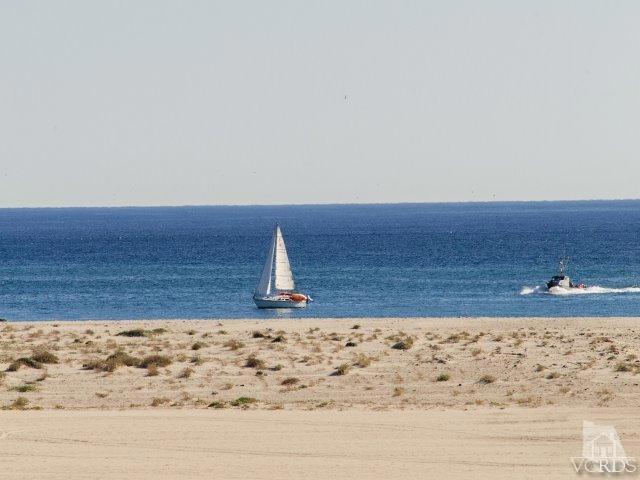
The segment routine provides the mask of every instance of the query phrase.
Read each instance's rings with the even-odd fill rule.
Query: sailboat
[[[280,228],[277,223],[274,228],[272,240],[260,280],[254,294],[253,299],[258,308],[303,308],[307,306],[307,302],[312,300],[309,296],[295,291],[295,284],[283,236]]]

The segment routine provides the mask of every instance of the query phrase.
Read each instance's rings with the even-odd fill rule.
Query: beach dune
[[[92,478],[446,478],[564,478],[575,473],[568,457],[581,455],[583,419],[616,426],[628,455],[638,453],[638,429],[640,329],[635,318],[395,319],[213,320],[50,322],[13,322],[0,325],[0,406],[0,468],[12,478],[26,478],[35,472],[45,478]]]
[[[394,319],[226,320],[7,323],[0,327],[0,383],[0,407],[11,408],[81,409],[181,408],[320,409],[362,408],[371,410],[390,409],[469,408],[485,405],[498,409],[510,406],[537,407],[548,405],[593,406],[639,406],[640,328],[634,318],[497,319]]]

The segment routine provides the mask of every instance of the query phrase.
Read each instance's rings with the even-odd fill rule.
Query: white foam
[[[580,289],[566,289],[559,287],[552,287],[550,290],[543,286],[539,286],[531,287],[525,286],[520,290],[520,295],[541,294],[547,294],[563,296],[572,295],[599,294],[608,294],[631,293],[640,293],[640,287],[636,286],[617,288],[604,287],[595,285]]]
[[[520,292],[520,295],[527,295],[541,293],[547,293],[546,288],[539,286],[533,287],[523,286]],[[544,289],[546,291],[541,291]]]

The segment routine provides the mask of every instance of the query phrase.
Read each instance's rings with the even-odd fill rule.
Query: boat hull
[[[254,297],[253,299],[258,308],[269,309],[275,309],[282,308],[286,309],[295,308],[305,308],[307,305],[307,301],[294,301],[289,299],[259,298]]]
[[[548,287],[548,292],[553,294],[554,293],[572,292],[575,291],[582,291],[586,289],[586,286],[575,286],[569,287],[555,286],[551,286],[553,287]]]

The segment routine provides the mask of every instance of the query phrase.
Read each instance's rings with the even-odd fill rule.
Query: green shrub
[[[233,406],[243,406],[255,403],[258,401],[255,398],[242,396],[232,401],[231,404]]]
[[[135,329],[133,329],[120,332],[116,334],[117,336],[134,337],[143,337],[147,336],[147,331],[143,329],[139,328]]]
[[[25,385],[18,386],[11,388],[12,391],[16,391],[22,393],[32,392],[37,390],[36,385],[32,384],[23,384]]]

